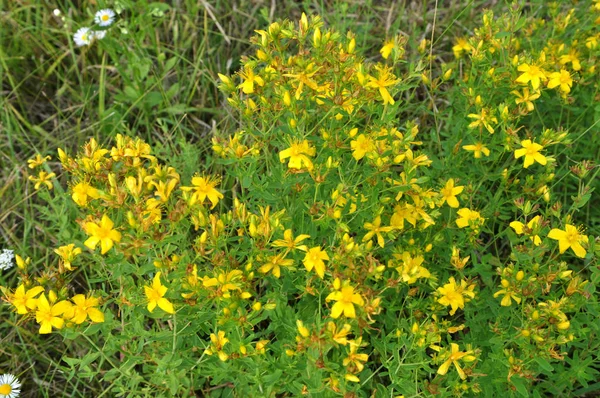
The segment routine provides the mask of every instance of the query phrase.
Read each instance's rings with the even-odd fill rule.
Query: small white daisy
[[[14,375],[10,374],[4,374],[0,376],[0,398],[15,398],[19,396],[20,392],[21,383],[19,381]]]
[[[96,12],[94,20],[97,25],[102,26],[108,26],[112,24],[114,20],[115,14],[114,10],[108,9],[104,9],[97,12]]]
[[[6,270],[13,267],[14,265],[14,251],[12,250],[7,249],[3,249],[1,253],[0,254],[0,271],[5,270]]]
[[[86,27],[78,29],[74,36],[74,40],[75,44],[79,47],[90,44],[91,40],[93,37],[92,32],[90,32],[90,28]]]
[[[93,38],[98,40],[102,40],[106,35],[106,31],[94,31],[93,34]]]

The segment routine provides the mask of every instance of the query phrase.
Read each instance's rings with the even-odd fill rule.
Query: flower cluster
[[[11,268],[14,266],[13,261],[15,257],[14,255],[14,251],[9,249],[2,249],[2,251],[0,254],[0,271],[6,270]]]
[[[80,47],[84,46],[88,46],[95,40],[102,40],[106,35],[106,29],[113,24],[116,15],[114,11],[110,9],[103,9],[95,13],[94,19],[95,27],[83,27],[78,29],[73,38],[76,46]]]
[[[495,19],[488,11],[472,37],[456,40],[453,64],[443,66],[438,78],[408,66],[406,36],[387,37],[377,55],[366,59],[358,49],[355,35],[327,28],[319,16],[274,23],[251,38],[254,53],[242,58],[240,69],[230,76],[219,74],[219,88],[226,96],[239,131],[214,133],[209,167],[193,166],[190,145],[179,148],[184,155],[167,157],[140,138],[120,134],[106,147],[93,138],[73,154],[59,148],[56,173],[69,176],[66,193],[52,192],[70,207],[69,230],[59,232],[53,258],[41,271],[16,255],[18,287],[2,289],[6,300],[24,321],[37,321],[42,335],[57,330],[66,335],[101,330],[107,342],[104,355],[141,358],[155,386],[162,389],[165,377],[190,379],[186,393],[239,374],[243,395],[357,394],[360,389],[417,395],[446,391],[460,397],[493,388],[513,388],[513,380],[535,383],[548,361],[564,361],[564,352],[582,338],[586,300],[594,294],[586,270],[597,258],[597,240],[576,221],[593,188],[585,179],[593,168],[588,162],[569,169],[560,151],[574,142],[559,122],[541,127],[534,114],[548,114],[592,83],[592,44],[584,51],[585,41],[521,45],[532,33],[516,27],[520,20],[510,13]],[[406,118],[413,93],[456,85],[456,109],[462,119],[444,132],[423,120]],[[48,157],[37,156],[29,161],[31,169],[43,168],[33,180],[36,189],[56,185]],[[569,172],[578,179],[579,190],[571,208],[565,210],[559,196],[562,178]],[[258,368],[275,369],[268,384],[253,378]],[[560,14],[552,14],[559,27],[570,22]],[[503,35],[501,30],[511,28],[520,35]]]

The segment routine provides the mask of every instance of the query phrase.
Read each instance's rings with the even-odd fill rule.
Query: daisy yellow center
[[[4,385],[0,385],[0,394],[7,395],[9,395],[12,391],[12,387],[8,384],[2,384]]]
[[[108,21],[109,20],[109,16],[105,14],[106,15],[102,15],[101,19],[104,21]]]

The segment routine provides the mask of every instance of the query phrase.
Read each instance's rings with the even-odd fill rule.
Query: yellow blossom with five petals
[[[586,255],[586,251],[581,244],[588,242],[588,237],[580,233],[576,226],[568,224],[565,225],[565,230],[562,230],[555,228],[549,232],[548,237],[555,240],[558,240],[559,244],[559,253],[564,253],[567,249],[571,248],[575,255],[583,259]]]
[[[279,157],[282,163],[288,158],[290,159],[288,163],[288,168],[300,170],[304,168],[310,171],[313,169],[313,164],[309,156],[314,156],[316,152],[316,148],[310,145],[310,144],[306,139],[301,142],[292,142],[290,147],[280,152]]]
[[[121,238],[121,233],[115,229],[113,229],[114,224],[106,214],[102,216],[101,223],[89,222],[85,223],[84,229],[86,233],[91,236],[84,242],[85,246],[94,251],[99,242],[101,246],[101,254],[104,254],[112,248],[115,242],[120,242]]]
[[[324,278],[325,266],[324,260],[329,261],[329,257],[325,251],[321,250],[321,248],[317,246],[309,249],[304,258],[303,263],[309,273],[314,267],[316,274],[322,279]]]
[[[224,196],[215,188],[219,183],[219,179],[205,176],[194,176],[191,181],[192,185],[191,187],[184,186],[180,187],[182,191],[187,192],[191,191],[192,195],[190,199],[190,206],[191,206],[198,202],[203,203],[207,198],[211,203],[211,209],[213,209]]]
[[[486,157],[490,155],[490,151],[485,145],[480,142],[478,142],[475,144],[467,145],[463,146],[463,149],[474,152],[473,153],[475,158],[481,158],[482,154],[486,156]]]
[[[547,158],[539,152],[544,148],[542,145],[535,143],[530,140],[524,140],[520,142],[523,148],[515,150],[515,158],[525,157],[524,162],[524,168],[527,168],[535,162],[539,162],[542,166],[547,164]]]
[[[530,81],[534,90],[538,90],[540,85],[541,81],[546,81],[547,79],[545,71],[541,68],[535,65],[525,63],[518,66],[518,71],[523,72],[515,81],[522,84],[528,84]]]
[[[151,286],[144,286],[145,295],[148,301],[147,308],[149,312],[153,312],[156,307],[157,306],[166,312],[170,314],[174,314],[175,312],[173,305],[169,300],[164,297],[168,289],[161,284],[160,278],[161,272],[157,272],[154,278]]]
[[[35,317],[36,317],[36,322],[40,324],[39,334],[47,334],[51,333],[53,327],[60,330],[64,324],[64,319],[60,316],[70,310],[71,304],[65,300],[54,303],[49,302],[44,293],[38,299]]]
[[[458,208],[459,204],[458,199],[455,197],[462,192],[465,186],[454,186],[454,179],[449,179],[446,183],[444,188],[440,189],[440,195],[442,196],[440,206],[446,203],[453,208]]]
[[[364,301],[360,294],[354,292],[354,288],[351,286],[343,286],[340,290],[332,292],[326,297],[326,301],[336,301],[332,308],[331,317],[335,319],[339,317],[343,313],[344,316],[348,318],[355,318],[356,316],[354,305],[355,304],[359,306],[364,306]]]

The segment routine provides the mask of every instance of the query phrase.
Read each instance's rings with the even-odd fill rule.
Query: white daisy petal
[[[86,27],[82,28],[81,28],[75,33],[74,37],[74,41],[76,45],[76,46],[80,47],[82,46],[89,45],[93,36],[92,32],[90,32],[90,28]]]
[[[102,40],[106,35],[106,31],[94,31],[93,34],[93,38],[98,40]]]
[[[94,20],[97,25],[101,26],[109,26],[113,23],[115,15],[114,11],[110,9],[104,9],[97,12],[96,12]]]
[[[0,376],[0,398],[15,398],[19,397],[21,384],[19,381],[14,375],[10,374],[4,374]]]

